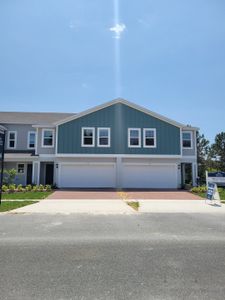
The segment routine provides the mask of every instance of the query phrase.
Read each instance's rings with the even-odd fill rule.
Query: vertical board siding
[[[58,153],[63,154],[146,154],[169,155],[180,155],[180,128],[160,120],[145,113],[132,108],[121,103],[118,103],[74,120],[68,122],[59,126],[58,131]],[[111,148],[103,148],[97,147],[97,127],[111,127]],[[81,127],[96,127],[95,136],[95,147],[81,147]],[[157,148],[143,148],[143,128],[156,128]],[[128,148],[128,128],[141,128],[141,148]]]

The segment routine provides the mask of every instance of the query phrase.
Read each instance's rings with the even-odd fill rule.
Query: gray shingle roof
[[[71,116],[75,115],[75,113],[58,113],[52,112],[54,113],[48,112],[0,112],[0,124],[21,124],[42,125],[53,125],[53,123],[57,122]]]

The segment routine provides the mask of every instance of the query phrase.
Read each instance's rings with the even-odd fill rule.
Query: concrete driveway
[[[145,199],[150,200],[154,199],[169,200],[201,200],[203,199],[187,191],[181,190],[165,190],[161,191],[145,190],[123,190],[127,195],[127,199],[134,200],[143,200]],[[71,199],[76,200],[87,199],[91,200],[98,199],[110,200],[111,199],[120,199],[119,191],[111,190],[57,190],[47,198],[55,200],[64,199]]]

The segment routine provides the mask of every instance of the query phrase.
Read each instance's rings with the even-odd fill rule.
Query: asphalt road
[[[189,214],[152,214],[121,216],[35,215],[0,215],[0,299],[32,300],[41,299],[111,299],[201,299],[225,299],[225,215]]]

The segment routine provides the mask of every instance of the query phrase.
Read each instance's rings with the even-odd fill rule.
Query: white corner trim
[[[59,153],[58,152],[58,126],[56,126],[56,141],[55,150],[55,154]]]
[[[141,148],[141,128],[128,128],[128,148]],[[138,131],[138,137],[139,145],[131,145],[130,142],[130,137],[131,139],[130,133],[133,129],[134,130]]]
[[[28,131],[27,138],[27,149],[30,149],[35,150],[36,148],[36,141],[37,143],[36,135],[36,131]],[[30,134],[35,134],[35,138],[34,147],[30,147],[29,144],[30,146]]]
[[[38,137],[39,131],[38,133],[38,128],[36,128],[36,136],[35,149],[35,155],[39,154],[38,153]]]
[[[98,127],[97,130],[97,147],[106,148],[110,148],[111,146],[111,128],[107,127]],[[103,130],[107,130],[108,134],[107,139],[108,137],[108,144],[106,145],[100,145],[100,131]]]
[[[81,134],[82,132],[81,137],[81,146],[84,147],[95,147],[95,127],[82,127],[81,130]],[[84,144],[84,130],[92,130],[93,133],[92,138],[92,143],[93,144],[89,145]]]
[[[7,138],[7,148],[10,149],[16,149],[17,147],[17,131],[8,131]],[[10,147],[10,133],[14,133],[15,136],[14,141],[14,147]]]
[[[54,138],[55,133],[55,129],[49,128],[46,128],[42,129],[42,140],[41,144],[42,148],[54,148],[54,144],[55,136]],[[44,132],[45,132],[47,131],[51,131],[52,133],[52,138],[53,136],[52,141],[52,145],[44,145]]]
[[[143,128],[143,148],[157,148],[157,141],[156,132],[156,128]],[[154,140],[154,145],[152,146],[146,145],[146,131],[153,131],[154,133],[154,138],[153,136]]]

